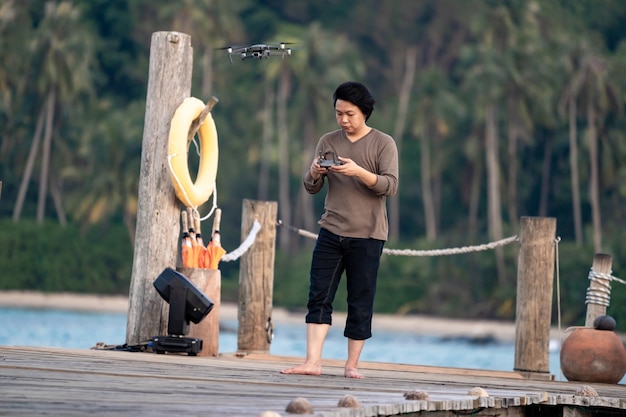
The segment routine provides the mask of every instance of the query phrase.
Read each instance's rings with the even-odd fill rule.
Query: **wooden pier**
[[[292,400],[305,399],[313,409],[304,415],[322,417],[427,416],[431,417],[474,416],[554,416],[581,417],[626,416],[626,386],[617,384],[591,384],[596,396],[583,395],[584,383],[555,381],[547,376],[551,309],[555,235],[555,219],[523,218],[520,238],[515,367],[519,372],[493,371],[370,362],[360,362],[360,369],[366,379],[343,378],[343,361],[324,360],[322,376],[282,375],[280,370],[302,362],[302,358],[273,356],[268,353],[222,354],[214,357],[107,350],[0,346],[0,416],[178,416],[262,417],[294,415],[286,411]],[[126,342],[132,345],[164,332],[165,304],[154,290],[152,281],[166,268],[175,265],[180,233],[178,218],[180,207],[169,178],[167,141],[171,117],[178,105],[191,93],[192,64],[190,36],[176,32],[155,32],[152,39],[137,218],[137,236],[130,290]],[[258,211],[251,214],[266,220],[264,243],[257,242],[250,252],[265,251],[263,256],[242,258],[240,282],[244,283],[244,301],[240,301],[238,350],[249,352],[267,351],[272,307],[271,298],[275,216],[260,217]],[[359,403],[353,408],[340,407],[339,402],[349,395]],[[405,393],[420,393],[424,399],[407,399]],[[476,395],[474,388],[483,389],[487,395]],[[248,275],[255,279],[252,285],[245,279]],[[263,291],[247,290],[258,285]],[[254,312],[249,306],[263,306]],[[242,230],[252,222],[242,222]],[[245,297],[265,297],[252,301]],[[258,210],[263,204],[252,204]]]
[[[417,416],[451,416],[455,415],[498,416],[626,416],[626,389],[625,385],[591,384],[599,395],[592,397],[576,394],[584,383],[530,380],[515,372],[493,371],[368,362],[362,363],[361,369],[367,378],[360,380],[343,378],[343,361],[325,360],[322,376],[283,375],[278,371],[303,359],[254,353],[240,357],[235,354],[221,354],[217,357],[198,357],[140,352],[1,346],[0,351],[0,415],[21,416],[233,416],[258,416],[269,410],[281,416],[293,415],[285,411],[289,403],[298,398],[305,398],[313,408],[313,412],[305,415],[322,417]],[[359,400],[359,408],[344,408],[337,405],[347,394]],[[416,391],[428,394],[428,400],[407,400],[404,393]],[[482,387],[490,396],[482,397],[468,394],[473,387]]]

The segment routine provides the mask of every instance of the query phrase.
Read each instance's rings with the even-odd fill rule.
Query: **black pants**
[[[306,323],[332,324],[332,304],[343,272],[346,271],[348,312],[344,332],[344,336],[352,339],[363,340],[370,338],[377,277],[384,241],[375,239],[342,237],[321,228],[313,254],[310,272],[310,288]]]

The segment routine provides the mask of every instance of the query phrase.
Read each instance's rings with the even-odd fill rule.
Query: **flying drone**
[[[286,46],[290,43],[283,42],[276,44],[256,44],[248,46],[230,46],[218,49],[225,50],[231,63],[232,63],[232,56],[240,56],[242,60],[255,58],[260,60],[272,56],[280,56],[283,58],[291,55],[292,49]]]

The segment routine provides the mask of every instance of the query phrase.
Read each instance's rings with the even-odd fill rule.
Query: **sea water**
[[[127,318],[125,313],[99,313],[40,309],[0,308],[0,346],[32,346],[83,349],[90,349],[100,342],[109,345],[123,345],[125,341]],[[403,332],[387,332],[377,331],[373,337],[367,341],[361,356],[361,361],[366,361],[475,369],[513,371],[515,345],[511,342],[484,341],[480,342],[465,338],[443,338]],[[304,357],[306,348],[306,325],[276,323],[269,354]],[[343,336],[341,326],[332,326],[324,345],[324,359],[346,359],[346,340]],[[219,351],[225,353],[237,351],[237,320],[225,320],[221,324]],[[549,354],[550,372],[558,380],[565,380],[560,370],[558,342]],[[626,377],[620,383],[626,383]]]

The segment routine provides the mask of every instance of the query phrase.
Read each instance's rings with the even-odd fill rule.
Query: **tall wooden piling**
[[[167,332],[167,323],[161,320],[166,304],[153,287],[153,282],[166,267],[175,267],[180,231],[179,220],[180,208],[169,176],[168,157],[168,139],[171,119],[176,109],[184,99],[190,96],[193,60],[190,35],[176,32],[154,32],[151,41],[149,71],[139,184],[136,235],[131,281],[129,293],[129,307],[126,334],[126,344],[136,344]]]
[[[277,202],[255,201],[244,199],[243,203],[241,233],[243,240],[248,236],[255,220],[259,222],[261,227],[253,244],[241,258],[240,264],[239,287],[238,330],[238,353],[248,353],[269,352],[270,345],[273,334],[272,311],[274,268],[276,234]]]
[[[514,370],[531,379],[549,379],[549,350],[555,257],[556,231],[556,219],[552,218],[528,217],[522,217],[520,227],[520,247],[518,259],[515,354]]]
[[[601,294],[602,300],[598,299],[598,296],[594,297],[588,298],[585,325],[587,327],[593,327],[594,322],[597,317],[606,314],[607,306],[610,301],[610,279],[595,275],[595,279],[590,280],[587,297],[589,297],[589,291]],[[599,253],[594,255],[591,270],[592,275],[595,272],[604,275],[610,275],[612,271],[612,257],[607,254],[603,254]]]

